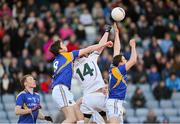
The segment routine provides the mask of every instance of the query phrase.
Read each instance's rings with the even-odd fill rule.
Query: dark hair
[[[175,75],[176,77],[176,73],[177,72],[174,71],[170,72],[170,76],[171,76]]]
[[[27,77],[31,77],[33,75],[28,74],[26,75],[25,75],[20,79],[20,83],[23,89],[25,88],[24,84],[27,78]]]
[[[62,41],[60,40],[58,40],[54,42],[49,49],[49,51],[55,55],[56,57],[59,53],[59,49],[61,49],[61,46],[60,45]]]
[[[118,55],[116,55],[113,59],[113,64],[112,62],[113,66],[116,66],[116,68],[119,64],[119,62],[122,62],[122,56],[124,55],[120,54]]]

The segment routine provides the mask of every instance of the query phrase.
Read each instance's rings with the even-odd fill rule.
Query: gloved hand
[[[35,111],[36,111],[42,108],[40,104],[39,104],[35,106],[31,109],[33,113]]]
[[[45,116],[45,118],[43,118],[47,121],[49,121],[53,122],[53,118],[52,120],[51,116]]]
[[[112,28],[111,25],[105,25],[105,32],[110,32],[111,28]]]

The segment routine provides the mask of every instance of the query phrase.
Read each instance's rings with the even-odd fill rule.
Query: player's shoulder
[[[121,64],[123,65],[119,65],[117,68],[121,69],[125,69],[125,64]]]
[[[39,96],[39,93],[38,92],[34,92],[34,94]]]
[[[19,97],[21,97],[27,94],[26,93],[25,91],[21,91],[18,95],[17,93],[16,99]]]
[[[116,71],[120,71],[125,69],[125,64],[117,66],[115,66],[111,64],[110,67],[109,72]]]
[[[83,57],[75,59],[74,64],[76,66],[81,66],[84,62],[88,62],[86,60],[88,59],[86,57]]]

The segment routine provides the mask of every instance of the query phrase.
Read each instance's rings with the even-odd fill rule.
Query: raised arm
[[[92,53],[90,52],[96,51],[103,47],[112,47],[113,43],[110,41],[108,41],[108,42],[100,44],[93,45],[83,49],[80,49],[79,54],[79,56],[81,56],[85,54]]]
[[[119,31],[117,25],[117,24],[115,21],[113,25],[115,31],[115,35],[114,46],[114,50],[113,57],[115,57],[115,56],[120,54],[120,48],[121,48],[120,44]]]
[[[127,61],[126,66],[126,70],[129,70],[132,66],[136,64],[137,60],[136,46],[136,42],[135,39],[131,39],[129,43],[131,47],[131,56],[129,60]]]
[[[107,42],[110,30],[111,30],[111,26],[110,25],[106,25],[105,28],[105,32],[102,38],[100,39],[99,44],[103,44]],[[101,48],[98,50],[96,50],[100,53],[98,54],[101,54],[104,48],[103,46],[102,48]]]

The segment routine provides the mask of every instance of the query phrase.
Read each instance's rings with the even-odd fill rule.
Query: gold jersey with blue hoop
[[[71,87],[71,82],[73,74],[73,61],[77,58],[79,54],[79,50],[75,50],[71,52],[65,52],[61,53],[55,57],[54,62],[53,60],[53,64],[54,72],[52,82],[52,88],[55,88],[53,87],[59,84],[62,84],[66,86],[70,89]]]
[[[127,83],[128,79],[127,81],[126,71],[125,64],[123,65],[121,65],[117,67],[113,66],[110,67],[109,74],[109,99],[115,99],[124,100],[126,95]]]

